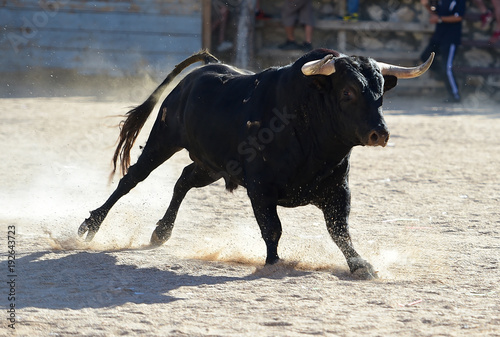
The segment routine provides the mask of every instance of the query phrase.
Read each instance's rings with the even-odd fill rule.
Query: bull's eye
[[[353,97],[352,91],[348,90],[349,89],[344,89],[343,92],[343,99],[346,100],[351,100]]]

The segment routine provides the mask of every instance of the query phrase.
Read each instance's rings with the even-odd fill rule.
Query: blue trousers
[[[446,85],[446,87],[450,95],[456,99],[460,99],[460,96],[458,87],[453,70],[453,62],[456,52],[458,45],[451,43],[441,43],[431,40],[429,44],[426,48],[421,55],[421,60],[424,61],[430,56],[431,52],[435,52],[436,56],[440,61],[436,60],[430,70],[434,70],[440,73]]]

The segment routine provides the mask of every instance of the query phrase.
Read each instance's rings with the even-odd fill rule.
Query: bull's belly
[[[317,198],[317,190],[312,189],[309,187],[304,187],[304,188],[285,190],[280,194],[278,201],[279,206],[291,208],[295,207],[304,206],[309,204],[314,203]]]
[[[308,205],[315,202],[318,198],[318,193],[320,189],[320,186],[313,184],[307,184],[304,186],[299,186],[291,187],[286,185],[282,186],[276,186],[275,182],[260,182],[263,184],[269,184],[278,189],[278,199],[277,204],[280,206],[290,208]],[[231,174],[225,169],[220,170],[220,167],[213,165],[208,165],[204,164],[205,169],[211,171],[211,175],[217,179],[222,179],[225,181],[226,189],[231,191],[240,186],[246,189],[248,188],[246,179],[240,174]]]
[[[231,191],[240,186],[248,189],[248,185],[249,181],[257,181],[259,185],[265,186],[267,183],[271,187],[277,189],[278,197],[277,205],[290,208],[314,204],[318,204],[325,190],[331,186],[342,185],[346,173],[343,169],[342,172],[333,169],[327,174],[301,174],[286,178],[287,175],[278,175],[265,169],[261,171],[254,171],[250,177],[247,176],[248,168],[240,161],[233,159],[216,160],[223,156],[211,155],[206,149],[201,155],[196,155],[193,151],[189,151],[191,159],[198,165],[210,173],[210,176],[217,180],[224,179],[227,190]]]
[[[282,199],[278,200],[278,205],[283,207],[292,208],[301,206],[305,206],[310,204],[314,202],[313,201],[305,198],[293,198],[289,199]]]

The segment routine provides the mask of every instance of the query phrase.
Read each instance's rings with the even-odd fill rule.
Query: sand
[[[444,105],[434,97],[399,97],[396,92],[385,100],[386,120],[392,133],[388,148],[355,148],[352,157],[351,186],[352,192],[351,235],[360,254],[374,265],[381,278],[365,282],[350,275],[344,257],[329,238],[320,211],[312,207],[279,210],[284,230],[279,249],[281,263],[265,268],[265,248],[243,187],[230,194],[220,182],[189,193],[181,208],[171,240],[153,251],[145,248],[157,220],[162,217],[171,197],[173,185],[190,158],[183,151],[164,164],[113,208],[92,243],[82,242],[77,236],[77,228],[90,211],[100,206],[117,185],[117,177],[108,185],[108,177],[121,114],[144,99],[146,94],[118,97],[98,96],[22,97],[1,99],[0,128],[0,221],[2,272],[0,335],[39,336],[371,336],[500,336],[500,112],[497,107],[474,97],[459,105]],[[131,158],[135,161],[148,134],[153,117],[143,131]],[[8,231],[16,230],[13,238],[15,251],[9,250]],[[7,270],[15,252],[15,266]]]

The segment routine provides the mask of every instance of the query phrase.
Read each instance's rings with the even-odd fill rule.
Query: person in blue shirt
[[[431,15],[429,19],[431,24],[436,24],[434,32],[430,40],[428,45],[421,55],[421,59],[426,60],[433,51],[439,59],[439,70],[443,76],[449,95],[445,102],[460,102],[460,98],[459,89],[453,71],[453,61],[458,47],[461,43],[462,29],[462,22],[465,11],[465,0],[439,0],[433,1],[425,0],[421,0],[422,4],[428,9]]]

